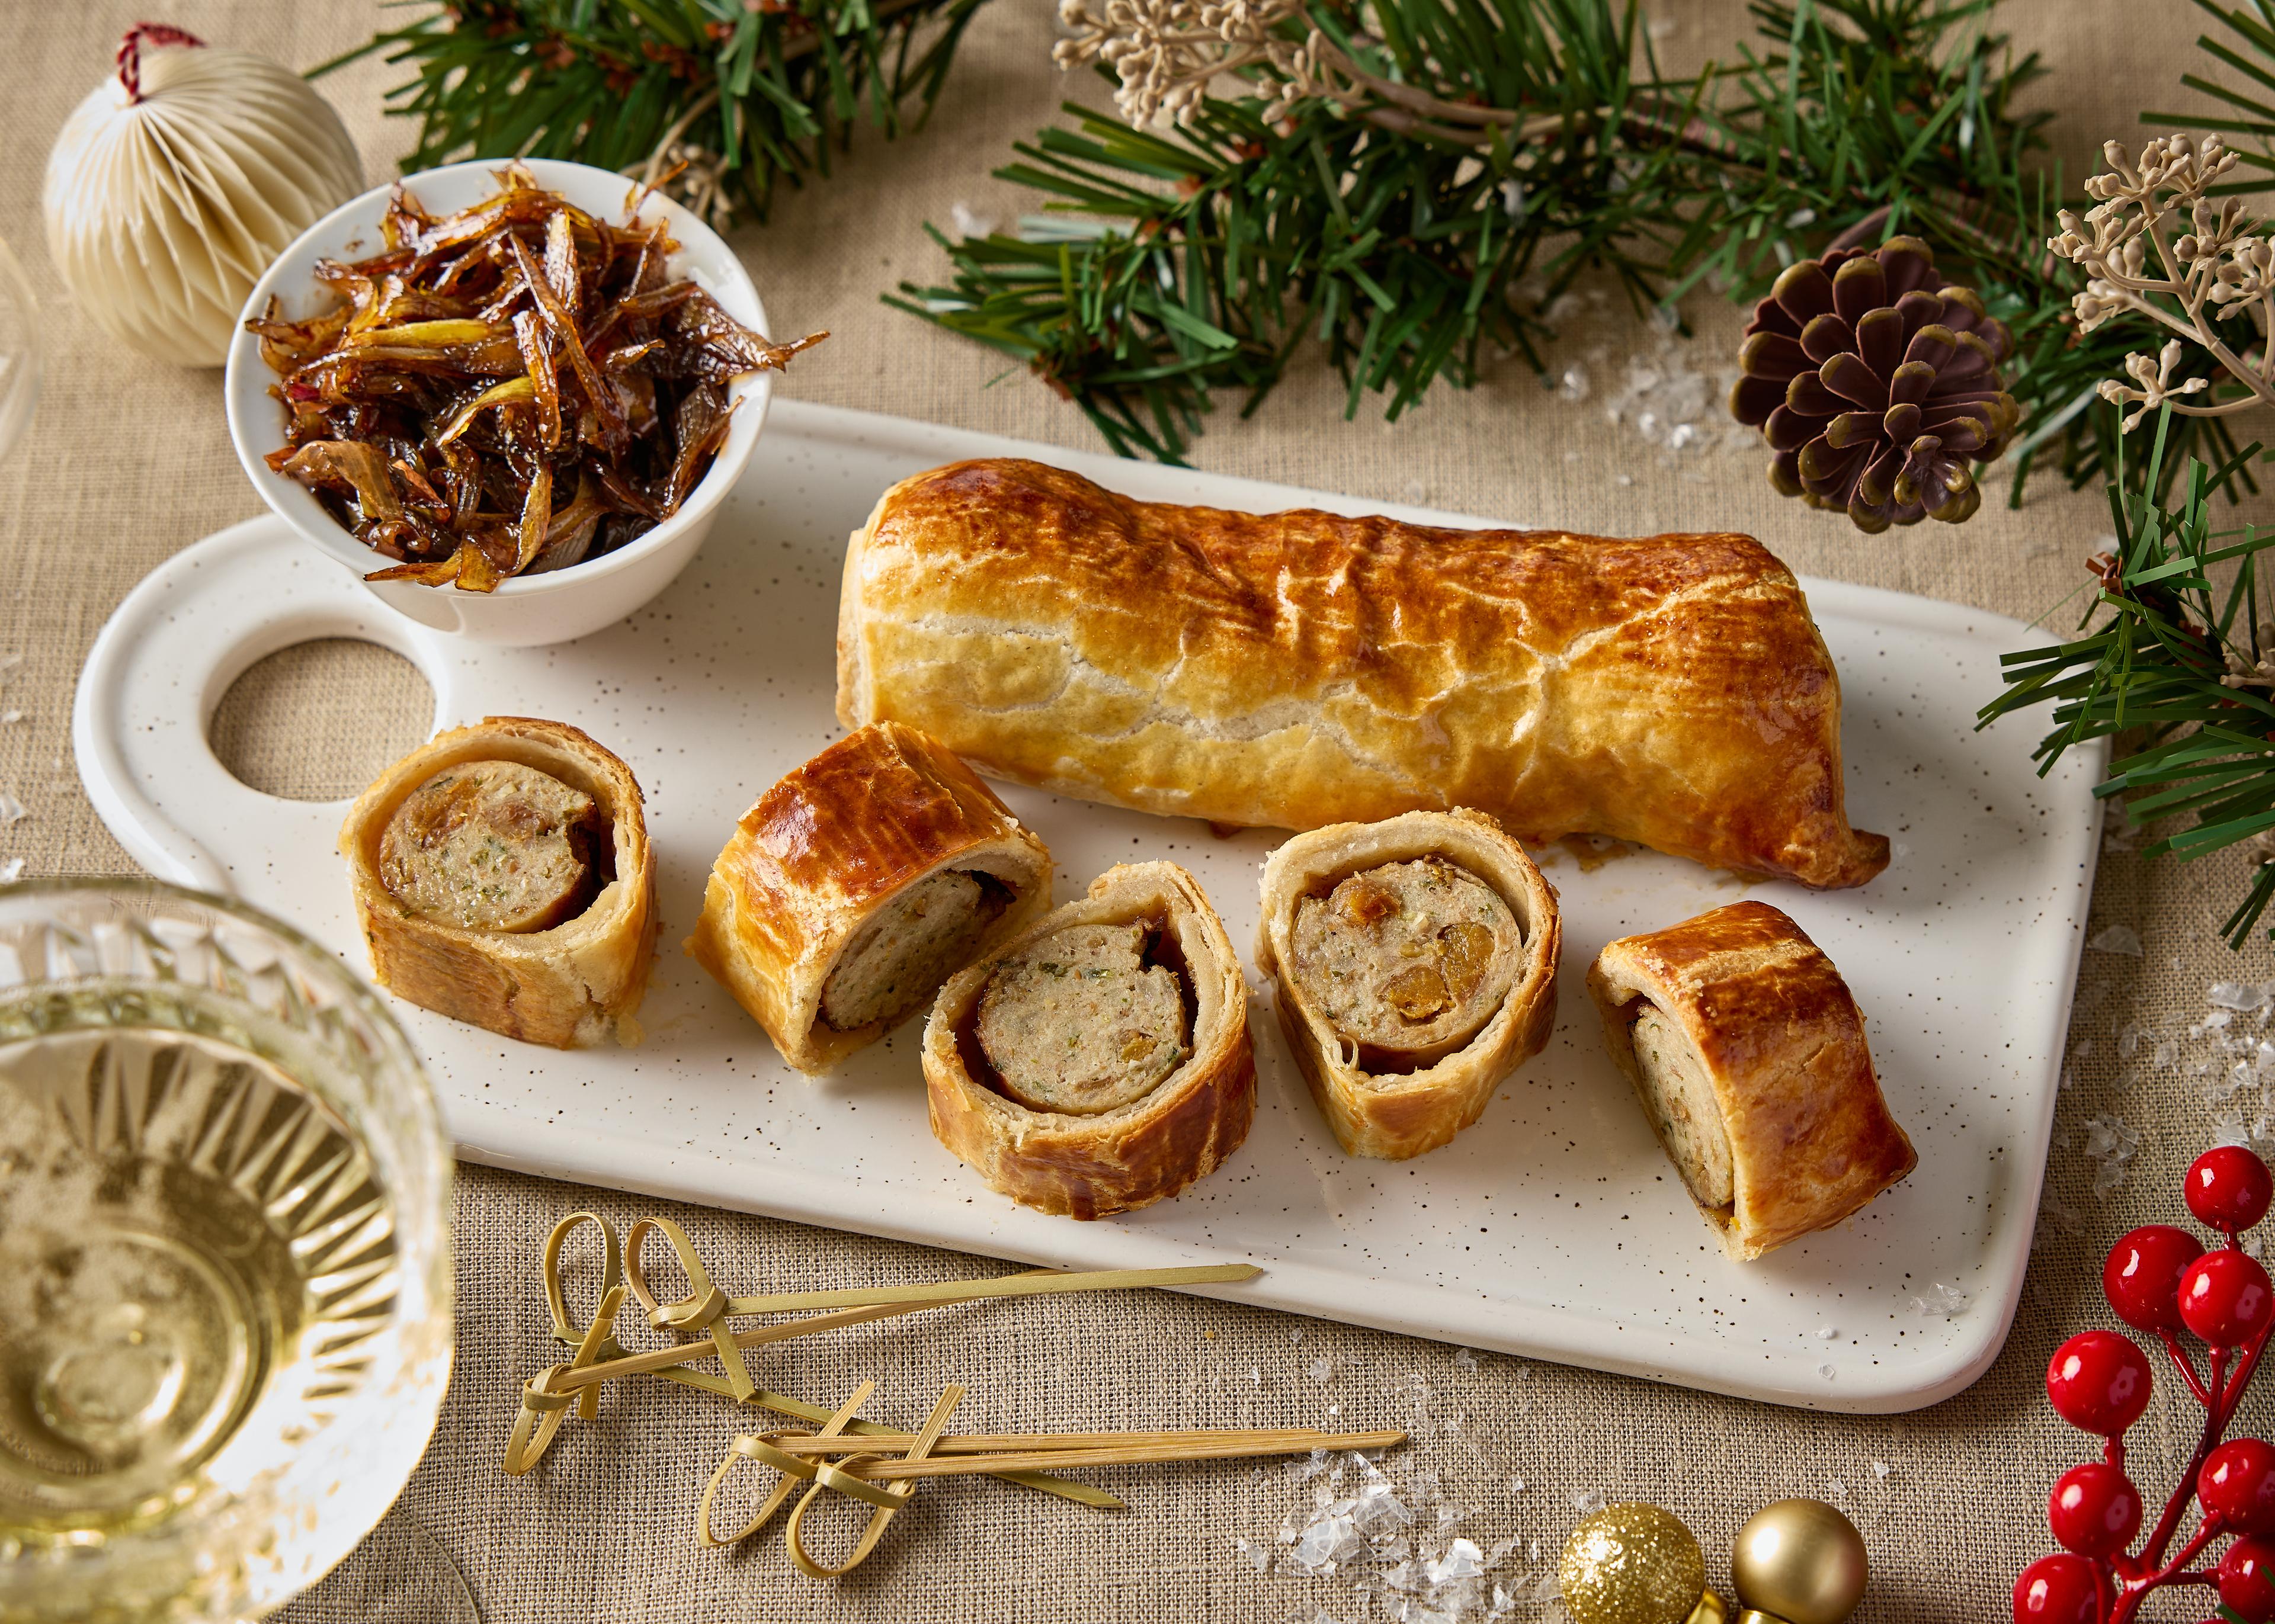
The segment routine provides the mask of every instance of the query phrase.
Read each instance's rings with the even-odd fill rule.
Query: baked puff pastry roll
[[[918,730],[888,722],[861,728],[782,778],[744,814],[714,864],[688,951],[760,1022],[790,1065],[810,1075],[824,1072],[928,1003],[946,978],[1049,907],[1053,864],[1047,849],[962,761]]]
[[[338,839],[377,980],[413,1004],[517,1039],[562,1048],[590,1046],[610,1035],[630,1043],[652,968],[656,927],[654,865],[639,784],[620,759],[573,726],[532,718],[495,717],[442,734],[389,768],[353,803]]]
[[[1524,850],[1485,813],[1460,808],[1449,814],[1418,811],[1371,824],[1342,823],[1294,836],[1265,864],[1257,959],[1260,972],[1274,982],[1278,1020],[1323,1114],[1347,1153],[1402,1160],[1440,1147],[1478,1120],[1500,1081],[1544,1046],[1553,1023],[1561,925],[1553,894]]]
[[[1603,948],[1588,977],[1614,1060],[1633,1084],[1659,1142],[1731,1258],[1745,1260],[1848,1218],[1913,1169],[1917,1159],[1908,1138],[1889,1114],[1878,1082],[1859,1010],[1837,969],[1787,914],[1765,903],[1749,900],[1717,909],[1659,932],[1615,940]]]
[[[922,1059],[933,1135],[1001,1194],[1045,1212],[1087,1220],[1137,1209],[1171,1196],[1218,1167],[1245,1140],[1255,1110],[1255,1072],[1242,971],[1225,928],[1195,879],[1177,864],[1160,861],[1114,867],[1093,882],[1085,898],[1057,909],[943,986],[926,1023]]]
[[[1727,533],[1618,540],[1545,532],[1460,531],[1306,510],[1260,515],[1132,501],[1070,472],[1024,460],[959,462],[907,479],[887,491],[847,550],[838,631],[837,714],[847,727],[889,718],[926,729],[986,773],[1077,797],[1227,824],[1298,829],[1466,804],[1530,839],[1600,833],[1714,865],[1832,888],[1863,884],[1887,864],[1887,840],[1851,829],[1844,812],[1839,678],[1793,575],[1754,539]]]

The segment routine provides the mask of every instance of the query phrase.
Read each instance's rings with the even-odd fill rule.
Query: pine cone
[[[1945,286],[1935,291],[1932,252],[1918,239],[1897,236],[1873,251],[1840,249],[1788,267],[1757,306],[1740,353],[1742,375],[1731,392],[1730,409],[1740,422],[1760,427],[1776,455],[1769,469],[1772,487],[1816,508],[1845,509],[1855,525],[1870,534],[1929,517],[1956,524],[1974,515],[1982,500],[1969,463],[1988,463],[2003,452],[2020,414],[1996,369],[2013,351],[2013,336],[1968,287]]]

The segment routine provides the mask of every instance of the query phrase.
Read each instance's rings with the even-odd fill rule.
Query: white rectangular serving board
[[[1348,1159],[1323,1125],[1261,998],[1251,1003],[1260,1104],[1247,1144],[1214,1176],[1147,1211],[1089,1225],[1024,1211],[990,1190],[930,1138],[912,1022],[820,1082],[790,1072],[756,1025],[680,951],[716,850],[760,791],[835,737],[833,638],[843,543],[890,481],[953,458],[1018,454],[1064,465],[1137,496],[1266,511],[1301,504],[1468,526],[1485,522],[781,400],[704,553],[668,593],[624,623],[568,646],[498,651],[413,627],[274,519],[253,520],[189,548],[135,589],[90,655],[74,721],[81,771],[100,812],[132,853],[162,877],[231,890],[304,927],[367,973],[334,838],[344,808],[266,797],[231,779],[205,744],[214,705],[254,660],[314,636],[359,636],[404,653],[434,685],[438,729],[501,713],[577,724],[626,759],[644,787],[659,871],[662,940],[639,1047],[556,1054],[395,1004],[430,1069],[465,1157],[525,1171],[1052,1265],[1130,1266],[1252,1258],[1266,1273],[1220,1295],[1304,1313],[1780,1402],[1852,1412],[1906,1410],[1961,1390],[1989,1366],[2011,1322],[2029,1252],[2097,843],[2099,754],[2081,751],[2041,782],[2027,751],[2042,717],[1975,732],[1975,708],[1999,690],[1998,653],[2045,639],[2014,621],[1940,602],[1819,580],[1805,585],[1842,677],[1850,818],[1894,842],[1891,868],[1863,889],[1820,895],[1639,852],[1588,868],[1555,846],[1539,854],[1562,899],[1565,949],[1554,1035],[1454,1144],[1406,1164]],[[1725,1260],[1605,1052],[1583,977],[1612,936],[1661,926],[1748,895],[1788,910],[1842,969],[1864,1013],[1890,1106],[1919,1149],[1917,1172],[1852,1221],[1746,1265]],[[1005,799],[1051,846],[1062,901],[1115,861],[1168,857],[1198,875],[1248,958],[1269,831],[1237,835],[1008,787]],[[1966,1295],[1956,1314],[1922,1312],[1939,1286]]]

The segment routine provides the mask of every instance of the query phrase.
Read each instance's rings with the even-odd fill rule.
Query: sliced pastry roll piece
[[[1093,882],[1086,897],[1056,910],[949,980],[934,1003],[924,1034],[923,1061],[934,1136],[994,1189],[1029,1207],[1086,1220],[1138,1208],[1173,1195],[1219,1167],[1245,1139],[1255,1109],[1255,1074],[1242,971],[1224,926],[1192,875],[1171,862],[1118,865]]]
[[[1553,1021],[1561,926],[1553,893],[1522,847],[1484,812],[1407,812],[1378,822],[1334,824],[1293,837],[1274,852],[1265,866],[1257,963],[1274,985],[1277,1018],[1322,1112],[1347,1153],[1406,1159],[1442,1145],[1479,1118],[1496,1085],[1544,1046]]]
[[[611,1035],[632,1042],[653,962],[656,923],[654,865],[639,785],[623,761],[576,728],[534,718],[495,717],[441,735],[391,767],[354,802],[339,837],[377,980],[406,1001],[506,1036],[558,1047],[586,1046]]]
[[[1053,869],[1048,850],[959,759],[923,732],[888,721],[861,728],[782,778],[744,814],[714,864],[688,951],[760,1022],[790,1065],[810,1074],[823,1072],[928,1004],[944,979],[1048,908]]]
[[[1615,940],[1603,948],[1588,977],[1613,1058],[1630,1081],[1662,1145],[1730,1257],[1746,1260],[1849,1217],[1911,1171],[1917,1159],[1908,1138],[1889,1113],[1876,1076],[1861,1015],[1837,968],[1787,914],[1765,903],[1750,900],[1717,909],[1659,932]]]

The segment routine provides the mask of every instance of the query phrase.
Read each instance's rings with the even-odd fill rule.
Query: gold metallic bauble
[[[1696,1536],[1673,1514],[1647,1503],[1622,1503],[1607,1506],[1581,1520],[1568,1541],[1561,1562],[1560,1575],[1564,1605],[1578,1624],[1685,1624],[1700,1604],[1705,1583],[1704,1555]]]
[[[1832,1506],[1810,1499],[1788,1499],[1758,1511],[1738,1532],[1731,1557],[1732,1579],[1741,1605],[1790,1624],[1841,1624],[1861,1602],[1868,1582],[1868,1558],[1863,1539],[1850,1521]]]

